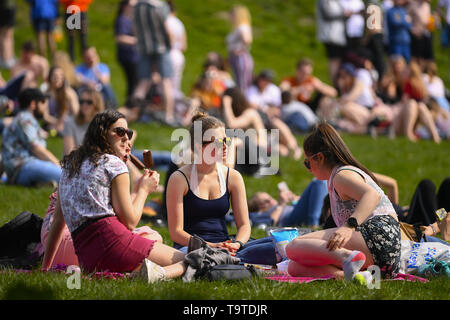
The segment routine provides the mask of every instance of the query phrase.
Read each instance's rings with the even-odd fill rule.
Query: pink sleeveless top
[[[367,183],[377,191],[381,195],[381,199],[373,212],[369,216],[365,221],[377,215],[387,215],[392,214],[396,216],[396,213],[390,201],[384,192],[374,181],[371,177],[359,168],[352,166],[335,166],[328,181],[328,189],[330,200],[330,208],[335,224],[340,228],[354,212],[358,204],[358,201],[353,199],[346,200],[342,200],[336,191],[333,182],[334,178],[339,171],[346,170],[354,171],[361,175]]]

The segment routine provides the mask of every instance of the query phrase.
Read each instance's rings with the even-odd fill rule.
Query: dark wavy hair
[[[304,140],[303,147],[306,155],[311,156],[320,152],[324,155],[326,163],[332,168],[337,165],[349,165],[357,167],[366,173],[378,184],[377,180],[371,171],[361,164],[352,154],[339,134],[331,125],[326,122],[320,122],[313,130],[311,134]]]
[[[118,120],[122,118],[126,119],[123,114],[115,110],[109,109],[97,114],[90,123],[84,137],[82,145],[63,158],[61,165],[63,169],[68,170],[70,178],[79,173],[82,164],[85,159],[89,159],[96,167],[98,164],[98,160],[105,154],[114,154],[114,152],[107,140],[107,133],[109,128]]]

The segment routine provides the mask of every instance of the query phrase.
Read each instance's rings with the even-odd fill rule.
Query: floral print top
[[[124,173],[128,173],[128,169],[125,163],[119,157],[109,154],[105,154],[99,159],[97,167],[88,159],[84,160],[78,174],[69,179],[67,170],[63,170],[59,185],[59,193],[61,206],[65,221],[71,233],[89,219],[115,215],[112,205],[111,196],[111,184],[113,179],[117,176]]]
[[[41,128],[38,122],[31,112],[27,111],[22,111],[15,117],[10,125],[4,129],[2,136],[2,159],[4,168],[8,178],[8,183],[14,183],[22,166],[29,161],[35,158],[31,151],[34,145],[41,145],[46,147],[46,142],[42,134]]]
[[[362,176],[366,182],[372,187],[381,195],[381,199],[373,212],[369,216],[365,221],[377,215],[388,215],[390,214],[396,216],[396,213],[390,201],[382,189],[375,183],[371,177],[359,168],[352,166],[335,166],[328,181],[328,190],[330,198],[330,208],[333,219],[338,227],[344,225],[347,220],[354,212],[358,204],[358,201],[353,199],[346,200],[342,200],[336,191],[333,182],[334,178],[339,171],[346,170],[351,170],[356,172]]]

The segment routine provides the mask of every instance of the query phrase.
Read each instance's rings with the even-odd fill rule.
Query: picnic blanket
[[[322,277],[313,278],[315,277],[293,277],[289,275],[276,275],[274,276],[268,276],[264,277],[265,279],[282,282],[299,283],[309,283],[313,281],[322,280],[326,280],[335,279],[335,277],[331,275],[327,275]],[[418,281],[424,283],[429,281],[427,279],[412,275],[399,273],[400,274],[397,274],[395,278],[388,280],[404,280],[414,282]]]

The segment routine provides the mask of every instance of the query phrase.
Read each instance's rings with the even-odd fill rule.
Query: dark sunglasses
[[[232,138],[230,137],[227,137],[223,138],[219,138],[214,140],[208,141],[203,141],[202,144],[203,145],[209,144],[214,142],[217,148],[220,148],[224,146],[225,145],[229,147],[230,145],[231,147]]]
[[[313,155],[307,159],[305,157],[305,160],[303,162],[305,166],[308,170],[311,170],[310,161],[311,159],[315,157],[318,153],[317,153]]]
[[[93,103],[93,100],[89,99],[80,99],[79,104],[80,102],[80,105],[86,104],[85,103],[89,105],[93,105],[94,101]]]
[[[127,135],[129,140],[131,140],[133,136],[133,131],[130,129],[126,129],[122,127],[117,127],[113,129],[112,129],[119,137],[123,137],[126,133]]]

